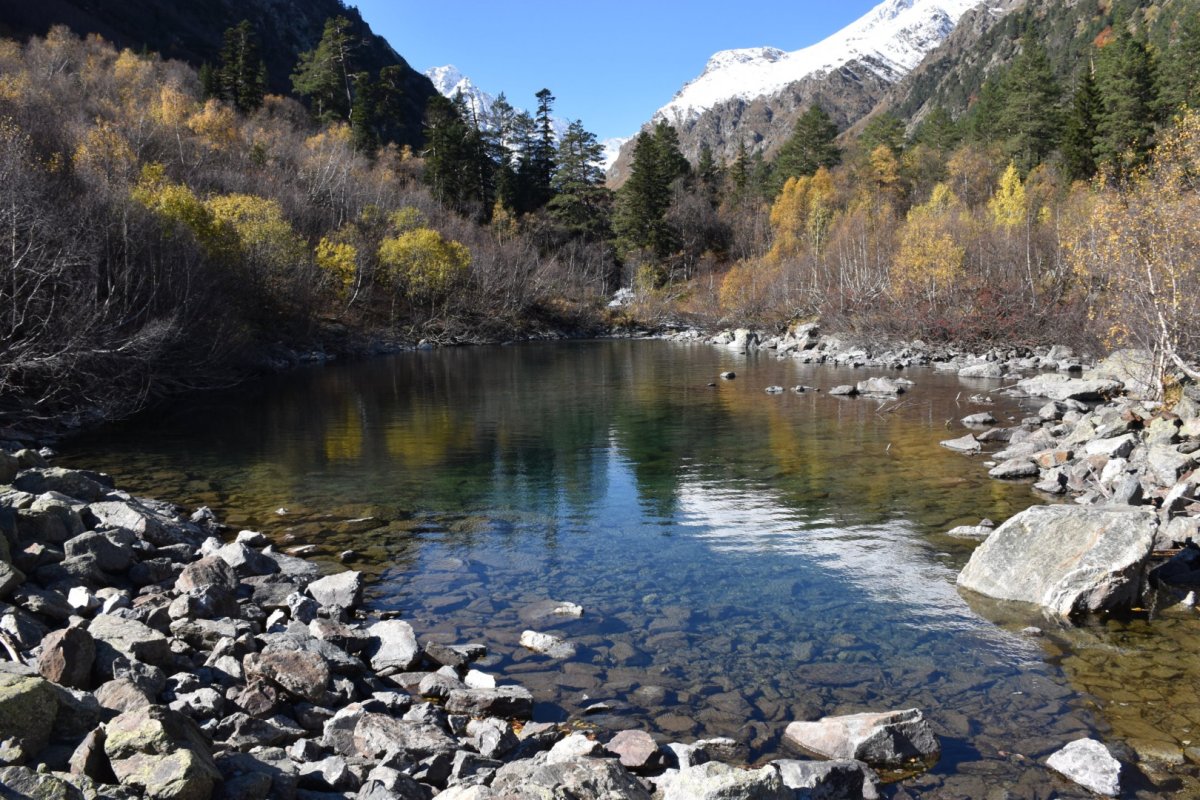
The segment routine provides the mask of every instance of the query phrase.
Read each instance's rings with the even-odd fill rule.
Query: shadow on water
[[[666,342],[591,342],[448,350],[310,370],[175,404],[76,443],[70,461],[111,472],[136,492],[209,507],[236,528],[258,528],[282,541],[317,545],[325,559],[349,549],[372,577],[370,603],[402,612],[426,639],[485,642],[491,651],[485,667],[528,685],[546,719],[581,719],[609,729],[646,726],[672,739],[730,735],[753,761],[779,755],[781,731],[790,720],[867,710],[919,707],[928,713],[947,746],[937,767],[906,785],[934,797],[1083,797],[1087,794],[1057,781],[1036,762],[1075,737],[1118,728],[1099,688],[1106,679],[1085,631],[1032,638],[971,609],[953,585],[971,547],[941,534],[954,525],[1005,519],[1036,501],[1026,486],[989,480],[979,462],[940,448],[938,441],[962,434],[957,419],[981,409],[965,400],[989,385],[923,370],[908,374],[918,385],[900,399],[836,399],[823,392],[766,394],[767,385],[830,387],[867,378],[865,371],[838,370]],[[528,627],[563,635],[579,647],[576,657],[557,662],[517,646]],[[546,598],[578,602],[587,610],[581,619],[535,617],[529,611]],[[1152,651],[1161,622],[1143,632],[1105,630],[1103,641],[1128,634],[1130,652]],[[993,414],[1019,419],[1022,409],[997,396]],[[1149,667],[1143,673],[1167,706],[1167,687]],[[739,379],[709,386],[726,369]],[[1152,727],[1175,720],[1140,714]]]

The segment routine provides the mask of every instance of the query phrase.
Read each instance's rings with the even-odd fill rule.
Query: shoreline
[[[292,773],[276,764],[268,764],[269,770],[277,770],[283,777],[279,779],[286,784],[294,776],[298,786],[307,786],[309,791],[342,791],[343,796],[372,797],[371,792],[381,791],[373,784],[392,781],[391,787],[384,786],[384,791],[395,792],[399,791],[396,787],[406,782],[382,770],[377,775],[381,782],[370,777],[375,769],[390,769],[402,775],[407,773],[387,764],[387,750],[376,753],[377,758],[363,756],[361,750],[350,750],[349,754],[341,752],[327,742],[340,742],[337,747],[349,748],[344,737],[340,740],[330,738],[328,724],[340,711],[324,718],[314,710],[322,708],[317,701],[329,701],[329,695],[316,696],[316,690],[295,683],[288,674],[292,669],[308,667],[316,671],[318,679],[322,673],[317,660],[306,655],[300,657],[300,664],[278,653],[284,652],[315,653],[323,661],[330,677],[321,687],[324,692],[343,691],[342,700],[350,700],[344,695],[348,690],[345,684],[338,686],[339,676],[356,685],[354,702],[362,706],[361,714],[350,727],[350,742],[357,748],[359,722],[370,715],[370,725],[384,725],[383,720],[372,715],[381,715],[395,722],[397,717],[401,717],[400,721],[439,728],[444,735],[457,740],[455,755],[451,757],[452,779],[463,777],[461,768],[458,773],[453,772],[456,763],[470,761],[478,768],[467,777],[485,773],[490,769],[497,770],[488,775],[494,784],[498,778],[504,787],[505,776],[520,775],[519,781],[534,780],[533,772],[569,762],[571,770],[594,776],[602,772],[605,780],[624,781],[623,773],[636,781],[638,775],[644,783],[653,786],[669,784],[678,777],[671,769],[698,769],[701,761],[715,765],[731,755],[730,743],[710,740],[686,745],[673,743],[663,748],[645,732],[640,732],[644,737],[633,743],[610,741],[608,749],[593,740],[574,734],[566,738],[560,726],[532,724],[505,727],[505,718],[515,710],[521,712],[512,716],[524,716],[527,708],[532,711],[532,698],[522,690],[499,691],[500,696],[488,695],[486,676],[470,677],[471,653],[478,653],[478,649],[470,646],[451,647],[432,645],[418,646],[410,627],[405,633],[402,620],[380,619],[374,621],[353,612],[361,596],[361,578],[356,587],[352,586],[340,598],[349,600],[348,606],[338,602],[323,603],[314,597],[314,592],[290,591],[284,595],[277,583],[289,583],[291,589],[305,589],[304,580],[316,580],[316,569],[310,562],[262,549],[265,542],[246,532],[237,540],[224,544],[212,543],[204,544],[206,536],[217,532],[214,520],[202,514],[190,520],[172,519],[166,512],[167,506],[151,501],[144,505],[126,495],[114,494],[101,477],[82,471],[64,471],[60,475],[38,460],[39,456],[25,451],[18,459],[17,466],[24,468],[19,476],[14,476],[21,485],[29,489],[43,489],[37,494],[44,496],[47,491],[56,491],[73,498],[74,502],[60,501],[58,505],[53,505],[48,501],[34,514],[23,515],[39,519],[56,518],[72,536],[59,542],[52,541],[56,536],[61,537],[61,533],[46,537],[44,541],[32,543],[42,545],[42,552],[60,545],[66,560],[57,564],[46,562],[35,566],[30,572],[33,577],[29,583],[46,583],[56,576],[58,588],[48,588],[44,585],[32,587],[41,595],[48,592],[64,595],[69,606],[71,601],[71,590],[61,591],[66,585],[63,581],[73,580],[77,575],[72,569],[94,569],[100,557],[121,559],[111,553],[114,545],[119,549],[127,550],[132,564],[126,566],[124,577],[127,588],[123,594],[119,589],[120,580],[100,582],[118,584],[99,587],[93,592],[91,600],[82,600],[83,605],[74,610],[85,612],[81,617],[90,616],[92,620],[87,627],[94,625],[97,617],[113,617],[141,622],[136,615],[144,613],[144,619],[156,624],[140,623],[145,627],[160,634],[166,641],[171,657],[186,656],[191,658],[193,683],[184,678],[172,683],[181,672],[171,673],[163,687],[153,699],[165,702],[166,710],[187,716],[192,713],[204,714],[220,703],[225,711],[234,708],[243,709],[225,715],[218,721],[214,716],[203,720],[201,736],[215,734],[219,736],[250,736],[249,742],[257,742],[266,748],[277,748],[279,744],[266,744],[278,736],[278,742],[286,742],[289,737],[296,737],[298,731],[304,732],[291,741],[288,747],[294,747],[297,740],[318,741],[317,750],[304,744],[303,751],[291,755],[283,753],[294,768]],[[774,786],[777,781],[792,789],[784,772],[792,770],[792,782],[813,780],[822,781],[849,781],[861,786],[874,779],[869,769],[853,764],[826,769],[822,775],[813,779],[812,770],[826,768],[831,762],[796,762],[800,767],[791,766],[783,767],[774,762],[753,773],[754,778],[745,770],[711,766],[703,770],[704,777],[697,772],[692,778],[719,781],[732,777],[761,781],[765,790]],[[130,644],[127,650],[122,650],[112,643],[114,639],[105,626],[134,627],[104,619],[99,632],[110,638],[104,639],[93,635],[93,648],[100,652],[114,649],[119,651],[110,664],[114,678],[104,684],[122,682],[119,693],[116,688],[106,691],[104,695],[139,695],[135,702],[144,706],[148,679],[150,688],[157,686],[158,679],[152,671],[149,679],[139,673],[142,662],[139,653],[148,659],[147,652],[160,650],[160,645],[144,645],[146,650],[139,650],[143,645],[136,642]],[[231,700],[227,695],[221,702],[207,694],[199,698],[191,697],[204,688],[196,688],[214,670],[224,671],[214,664],[222,659],[240,659],[243,683],[234,682],[229,688],[238,688],[237,699]],[[489,763],[479,766],[479,760],[491,762],[502,760],[489,757],[480,747],[492,747],[488,744],[480,745],[479,724],[473,733],[466,720],[453,718],[469,716],[481,711],[489,712],[485,715],[490,730],[494,728],[499,730],[496,736],[511,744],[514,736],[517,743],[504,755],[518,754],[500,765]],[[353,773],[355,777],[342,777],[340,787],[336,780],[330,782],[323,771],[321,778],[300,774],[304,766],[320,763],[327,767],[341,769],[341,765],[325,763],[339,757],[343,760],[346,772]],[[246,773],[229,772],[234,768],[225,762],[236,762],[244,766],[245,754],[239,749],[237,757],[224,758],[218,748],[217,758],[211,760],[225,782],[240,780]],[[106,756],[110,761],[125,752],[115,747],[111,755],[103,742],[97,743],[96,728],[86,734],[91,741],[90,749],[86,751],[87,759],[102,763]],[[273,714],[265,716],[250,714],[247,706],[239,705],[243,695],[254,695],[243,698],[247,704],[258,703],[254,708],[261,708],[261,703],[267,703],[268,710],[277,711],[283,709],[295,714],[284,723],[296,723],[291,727],[272,720]],[[374,662],[376,655],[389,648],[399,647],[403,658],[383,668],[376,668]],[[194,737],[176,730],[173,735],[180,746],[173,751],[202,749],[194,744]],[[158,720],[165,731],[173,725],[191,730],[174,715],[163,713],[164,720]],[[620,751],[627,744],[644,753],[647,761],[639,764],[635,758],[624,756]],[[447,797],[469,797],[484,798],[494,796],[483,789],[470,789],[461,794],[446,794]],[[237,617],[219,617],[212,619],[213,615],[222,612],[233,613],[233,606],[229,605],[230,593],[238,604]],[[121,673],[121,677],[115,677],[123,667],[113,667],[118,657],[130,662],[131,670]],[[407,673],[417,666],[421,667],[422,676],[406,675],[405,681],[394,680],[394,675]],[[359,659],[361,666],[342,662],[342,656],[334,653],[330,648],[338,649],[346,656]],[[64,634],[53,640],[56,644],[82,638],[79,634]],[[72,621],[69,613],[65,622],[72,631],[86,627],[80,620]],[[11,497],[0,494],[0,508],[14,508]],[[184,578],[184,574],[200,573],[204,576],[201,581],[212,580],[209,584]],[[11,602],[13,594],[23,590],[19,587],[6,589],[2,598]],[[77,711],[76,705],[68,706],[64,695],[59,693],[59,708],[72,708],[72,714]],[[631,793],[626,796],[641,797],[637,788],[628,782],[624,790]],[[91,559],[90,565],[73,562],[67,567],[62,566],[76,557],[75,550],[84,561]],[[137,581],[133,581],[132,568],[150,564],[139,575]],[[133,584],[159,576],[159,581],[143,584],[133,593]],[[65,745],[57,743],[58,752],[52,755],[60,760],[65,751]],[[89,743],[86,738],[68,756],[80,755],[80,748]],[[93,682],[97,679],[95,662],[93,662],[89,680]],[[38,522],[39,531],[47,530],[53,522]],[[50,606],[36,606],[39,610],[29,612],[36,615],[43,614]],[[252,641],[258,639],[257,651],[249,649],[248,635]],[[93,764],[91,768],[85,765],[79,774],[88,776],[87,768],[103,772]],[[260,663],[263,658],[249,659],[253,655],[261,656],[265,653],[268,657],[266,666]],[[360,683],[365,683],[366,688],[376,688],[367,698]],[[87,701],[72,694],[75,704],[87,705]],[[539,762],[532,756],[544,751],[549,754]],[[354,793],[347,795],[348,788],[356,779],[358,783]],[[30,501],[26,508],[17,508],[17,511],[33,511],[34,501]],[[222,727],[228,718],[239,714],[244,715],[236,720]],[[403,664],[403,669],[393,675],[382,674],[392,668],[399,669]],[[287,796],[274,793],[274,782],[265,796]],[[551,770],[555,775],[554,780],[560,780],[563,769]],[[301,631],[295,624],[311,616]],[[77,525],[72,510],[84,528],[76,532]],[[38,600],[25,601],[35,603],[52,601],[43,596]],[[851,360],[861,357],[851,350],[847,356]],[[30,689],[28,693],[46,695],[43,690]],[[343,733],[349,723],[343,718],[340,723]],[[387,723],[389,735],[395,734],[394,725]],[[555,760],[549,765],[555,747],[559,747]],[[797,768],[804,772],[805,778],[795,777]],[[548,649],[554,647],[556,643],[539,643]],[[87,541],[67,546],[80,537]],[[374,626],[397,622],[402,625],[389,624],[383,629]],[[99,600],[99,609],[87,608]],[[225,620],[234,620],[232,625],[221,626]],[[254,633],[255,624],[262,629],[263,633]],[[2,675],[15,675],[9,667]],[[234,670],[233,663],[224,662],[224,666]],[[458,757],[457,753],[468,753],[471,757]],[[317,721],[321,722],[320,731],[314,730]],[[463,712],[445,715],[445,710]],[[156,585],[161,591],[145,589]],[[365,759],[368,764],[359,763],[354,759]],[[283,665],[272,665],[277,660],[283,660]],[[436,713],[439,709],[443,710],[444,719]],[[104,514],[98,514],[95,506],[103,506],[100,510]],[[13,678],[3,677],[10,684],[14,683]],[[343,577],[339,580],[354,583],[349,578]],[[114,705],[130,698],[114,700]],[[287,580],[274,578],[270,576],[285,576]],[[127,639],[118,637],[116,641],[124,643]],[[161,672],[167,673],[169,669],[158,667]],[[417,775],[418,771],[410,771],[410,777]],[[22,779],[30,779],[29,775],[22,773]],[[479,785],[465,781],[464,786]],[[172,617],[172,608],[180,616]],[[147,634],[148,638],[156,642],[157,638]],[[273,636],[286,637],[281,640],[272,639]],[[483,681],[483,687],[471,685]],[[11,780],[6,774],[0,781]],[[177,666],[182,662],[177,660],[173,662],[167,660]],[[436,783],[426,785],[441,789]],[[183,701],[179,700],[179,695],[187,695]],[[255,691],[251,692],[251,684],[256,684]],[[227,738],[219,741],[227,743],[232,740]],[[434,776],[441,781],[440,771]],[[282,630],[273,630],[272,620],[276,629],[282,626]],[[217,785],[217,778],[213,777],[213,786]],[[375,765],[368,769],[364,769],[369,763]],[[403,659],[410,657],[410,661],[404,664]],[[111,567],[116,561],[106,561]],[[354,573],[339,573],[344,577]],[[272,647],[282,643],[287,647]],[[128,756],[135,759],[140,756],[136,754]],[[303,640],[303,645],[294,639],[298,638]],[[426,730],[427,735],[433,736],[432,731]],[[490,750],[492,756],[500,751]],[[192,691],[178,691],[181,687]],[[245,623],[249,626],[239,626],[239,622]],[[414,720],[406,719],[412,713]],[[520,763],[520,769],[511,766]],[[318,587],[317,594],[325,591]],[[101,543],[101,539],[107,540],[108,544]],[[18,603],[18,607],[25,608],[24,604]],[[397,741],[393,738],[387,740],[392,743]],[[86,496],[76,498],[77,493]],[[406,705],[403,697],[409,697]],[[300,755],[299,761],[292,755]],[[664,774],[668,780],[660,780]],[[18,676],[26,679],[31,675]],[[97,535],[97,530],[106,532]],[[453,695],[456,691],[465,694]],[[224,751],[225,756],[233,751]],[[27,521],[24,525],[35,525]],[[196,555],[203,557],[195,561]],[[205,760],[197,756],[200,763]],[[562,736],[561,742],[554,741]],[[196,567],[203,562],[203,568]],[[381,698],[374,695],[388,695]],[[171,705],[183,702],[177,707]],[[519,770],[533,770],[527,773]],[[661,778],[655,782],[652,777]],[[681,798],[689,795],[675,795]],[[383,688],[378,688],[381,680]],[[163,604],[166,609],[163,617]],[[282,731],[272,730],[271,726]],[[274,568],[266,562],[271,561]],[[142,600],[147,597],[156,599]],[[207,669],[210,673],[200,672]],[[315,641],[322,644],[310,644]],[[444,765],[435,769],[444,769]],[[429,777],[428,771],[423,777]],[[380,705],[373,705],[378,700]],[[641,788],[648,790],[648,785]]]

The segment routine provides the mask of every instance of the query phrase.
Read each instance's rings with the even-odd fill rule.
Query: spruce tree
[[[239,24],[226,30],[221,55],[221,65],[216,74],[217,95],[230,105],[245,113],[256,109],[262,105],[266,89],[266,66],[261,55],[257,37],[250,22],[243,19]]]
[[[945,107],[940,105],[933,108],[916,127],[912,138],[913,144],[922,144],[937,152],[948,153],[954,149],[962,138],[958,125]]]
[[[1009,68],[1004,77],[1003,104],[999,112],[998,121],[1007,154],[1023,176],[1045,159],[1057,146],[1060,128],[1060,118],[1058,107],[1061,92],[1053,73],[1045,49],[1029,34],[1023,39],[1021,52]]]
[[[549,201],[548,208],[552,217],[572,234],[591,241],[598,241],[608,237],[611,193],[604,185],[605,176],[601,166],[604,148],[597,140],[595,135],[584,128],[581,121],[571,122],[558,145],[555,170],[552,180],[553,198]]]
[[[349,117],[352,144],[359,153],[373,154],[379,144],[375,129],[375,116],[376,112],[373,99],[375,88],[371,83],[368,72],[359,72],[353,76],[353,102]]]
[[[351,32],[351,23],[345,17],[337,16],[326,21],[322,37],[316,48],[301,54],[292,76],[293,88],[297,94],[309,98],[313,114],[318,120],[347,119],[353,102],[352,74],[352,55],[356,45]]]
[[[1162,80],[1162,104],[1167,114],[1172,114],[1185,105],[1194,110],[1200,107],[1200,7],[1193,6],[1182,10],[1164,54],[1161,72]]]
[[[1102,109],[1096,127],[1097,132],[1095,151],[1098,162],[1110,168],[1119,177],[1145,161],[1152,147],[1157,99],[1152,58],[1144,42],[1122,29],[1116,39],[1101,49],[1096,63],[1096,83]]]
[[[1085,68],[1075,92],[1064,124],[1062,148],[1063,163],[1068,177],[1073,180],[1089,180],[1096,174],[1097,168],[1095,153],[1096,147],[1096,122],[1103,110],[1091,66]]]
[[[425,134],[426,146],[423,152],[425,162],[424,179],[435,197],[444,204],[463,211],[471,199],[476,184],[472,160],[471,132],[461,116],[460,111],[451,100],[440,95],[435,95],[429,99],[426,113]]]
[[[618,236],[626,247],[645,249],[660,260],[675,250],[676,237],[665,217],[671,203],[674,182],[686,176],[691,168],[679,149],[677,131],[664,121],[659,121],[652,132],[642,131],[635,140],[630,176],[619,192],[616,218],[614,224]]]
[[[533,212],[545,206],[552,196],[551,179],[554,171],[555,139],[552,112],[554,97],[548,89],[542,89],[537,94],[537,109],[535,114],[533,135],[529,145],[522,156],[518,172],[520,188],[518,207],[521,212]]]
[[[836,143],[837,128],[824,110],[818,105],[814,104],[797,120],[793,133],[781,148],[774,162],[773,188],[778,189],[791,177],[812,176],[821,166],[830,167],[837,165],[841,160],[841,152]]]
[[[200,85],[202,99],[207,100],[220,97],[220,88],[217,76],[217,72],[209,62],[204,62],[201,66],[198,74]]]
[[[879,146],[885,146],[895,155],[899,156],[903,149],[905,136],[905,127],[903,121],[890,112],[885,112],[874,117],[866,124],[858,138],[859,151],[870,154]]]

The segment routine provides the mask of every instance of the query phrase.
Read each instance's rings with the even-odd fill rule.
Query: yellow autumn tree
[[[250,194],[228,194],[211,198],[204,203],[217,224],[229,226],[236,236],[238,256],[244,265],[251,270],[253,276],[268,283],[276,283],[305,261],[307,250],[304,242],[295,232],[283,214],[282,207],[276,201]]]
[[[378,254],[380,263],[385,267],[395,286],[403,286],[409,297],[415,300],[426,300],[432,303],[443,297],[468,270],[471,260],[470,252],[466,246],[456,241],[445,239],[438,231],[424,227],[419,227],[381,241]]]
[[[832,215],[835,192],[832,176],[826,168],[822,167],[813,175],[789,178],[772,207],[769,218],[772,227],[773,241],[767,260],[773,263],[799,258],[809,252],[819,257],[823,249]]]
[[[336,241],[322,236],[315,250],[315,262],[331,280],[339,295],[344,298],[349,295],[357,274],[358,250],[354,245],[343,241]]]
[[[994,222],[997,226],[1007,230],[1012,230],[1027,223],[1029,211],[1029,204],[1025,186],[1014,163],[1010,162],[1000,179],[999,185],[988,204],[988,208]]]
[[[221,258],[232,256],[236,246],[236,235],[233,230],[219,222],[209,208],[186,185],[170,181],[162,164],[154,163],[143,166],[138,182],[131,192],[132,199],[156,214],[163,220],[167,233],[180,226],[188,229],[209,256]]]
[[[928,201],[911,209],[899,233],[899,244],[892,271],[893,290],[901,297],[920,297],[931,305],[936,305],[949,294],[949,289],[962,278],[965,248],[957,243],[953,234],[954,225],[962,207],[960,201],[944,183],[938,183],[934,188]]]

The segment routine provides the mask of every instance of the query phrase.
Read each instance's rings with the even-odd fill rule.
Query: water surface
[[[646,727],[674,740],[729,735],[752,761],[784,754],[779,736],[789,721],[857,711],[921,707],[938,727],[946,752],[932,772],[906,785],[929,797],[1086,797],[1035,763],[1075,737],[1114,734],[1100,679],[1081,680],[1088,644],[1019,633],[1028,620],[1000,626],[971,608],[953,583],[972,546],[944,535],[954,525],[1006,519],[1036,501],[1027,484],[990,481],[981,462],[938,447],[938,441],[963,435],[957,419],[983,409],[969,398],[992,391],[996,416],[1019,418],[1024,412],[989,383],[919,369],[904,374],[917,384],[898,399],[839,398],[820,392],[766,394],[766,385],[830,387],[887,372],[804,366],[766,354],[741,356],[720,348],[662,342],[607,341],[443,350],[313,369],[172,405],[75,444],[71,461],[115,474],[125,488],[192,506],[209,505],[231,526],[264,530],[285,545],[316,544],[326,559],[353,549],[356,568],[371,572],[370,604],[402,612],[424,639],[485,642],[492,651],[485,668],[517,679],[536,693],[539,719],[584,721],[605,728]],[[553,632],[579,645],[576,657],[560,662],[521,649],[516,642],[525,628]],[[582,619],[537,618],[537,602],[548,599],[577,602],[587,609]],[[1139,796],[1162,796],[1172,786],[1140,778]],[[727,369],[738,373],[734,382],[715,379]]]

